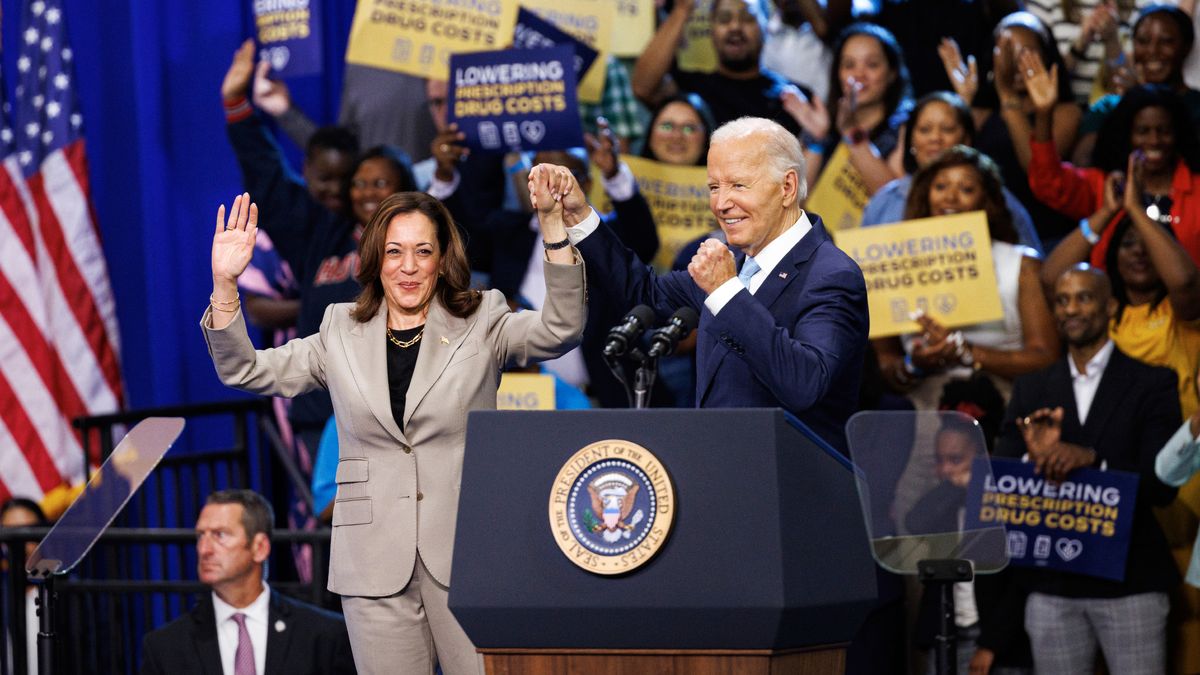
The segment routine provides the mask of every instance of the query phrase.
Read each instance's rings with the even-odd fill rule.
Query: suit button
[[[412,450],[410,446],[404,445],[403,444],[402,449],[405,454],[411,454]]]
[[[416,496],[417,501],[421,501],[423,498],[423,493],[419,491],[418,492]]]

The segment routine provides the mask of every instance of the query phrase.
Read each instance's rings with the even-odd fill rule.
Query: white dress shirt
[[[750,280],[748,289],[752,296],[771,274],[783,257],[811,230],[812,226],[805,213],[801,211],[800,216],[795,223],[764,247],[754,259],[761,267]],[[744,287],[738,278],[734,277],[725,282],[711,293],[705,300],[705,305],[714,316]]]
[[[1080,425],[1084,424],[1097,391],[1103,373],[1106,368],[1115,347],[1111,340],[1106,340],[1105,345],[1086,363],[1084,372],[1080,372],[1076,365],[1075,360],[1068,355],[1068,359]]]
[[[270,590],[264,581],[261,594],[246,608],[236,608],[224,602],[213,591],[212,596],[223,675],[234,675],[234,664],[238,642],[239,627],[232,618],[234,614],[240,612],[246,615],[245,623],[253,646],[256,673],[260,675],[264,673],[268,634]]]

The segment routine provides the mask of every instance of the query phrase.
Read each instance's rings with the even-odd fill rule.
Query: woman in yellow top
[[[1123,352],[1146,363],[1173,368],[1177,374],[1181,407],[1185,416],[1191,416],[1199,407],[1196,378],[1200,355],[1200,270],[1170,230],[1148,216],[1141,200],[1143,157],[1136,151],[1130,155],[1125,180],[1116,172],[1106,180],[1104,204],[1087,221],[1094,240],[1121,209],[1127,214],[1115,226],[1112,241],[1118,244],[1107,249],[1105,261],[1119,310],[1110,325],[1110,337]],[[1077,228],[1051,252],[1042,269],[1042,283],[1049,292],[1058,276],[1069,267],[1087,260],[1094,242],[1085,237],[1082,228]],[[1122,195],[1118,185],[1125,182]]]

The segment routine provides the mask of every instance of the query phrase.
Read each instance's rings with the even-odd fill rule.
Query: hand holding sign
[[[256,106],[274,117],[279,117],[288,111],[292,104],[288,87],[282,81],[270,79],[271,63],[263,59],[258,65],[255,72],[253,87],[253,101]]]

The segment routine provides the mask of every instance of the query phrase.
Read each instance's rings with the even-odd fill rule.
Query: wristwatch
[[[557,242],[548,242],[543,239],[543,245],[545,250],[558,250],[566,247],[571,244],[570,239],[567,238]]]

